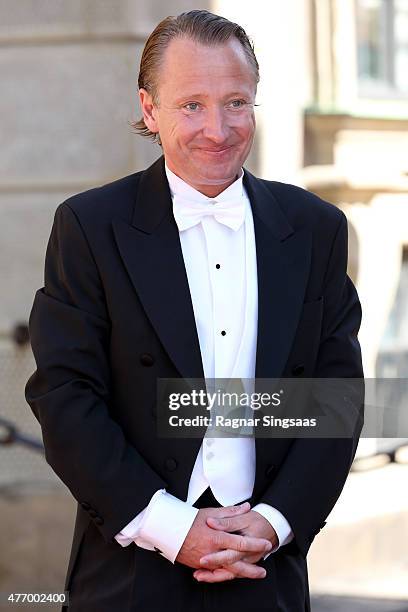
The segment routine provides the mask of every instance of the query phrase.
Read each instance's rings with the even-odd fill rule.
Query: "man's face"
[[[166,50],[158,76],[158,104],[154,106],[152,98],[144,89],[140,89],[140,99],[146,125],[152,132],[159,133],[167,166],[178,176],[209,197],[215,197],[235,180],[250,151],[255,131],[254,103],[256,90],[255,75],[238,40],[232,39],[224,44],[213,47],[205,46],[188,39],[173,39]]]

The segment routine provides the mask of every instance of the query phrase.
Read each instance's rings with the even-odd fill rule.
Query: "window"
[[[361,95],[379,97],[403,97],[408,95],[408,0],[356,0],[357,34],[357,52],[359,87]]]

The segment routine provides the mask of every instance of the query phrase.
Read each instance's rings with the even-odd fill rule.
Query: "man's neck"
[[[203,195],[209,198],[215,198],[223,192],[240,178],[243,176],[243,170],[239,173],[233,178],[220,185],[199,185],[193,184],[189,182],[182,177],[176,172],[172,169],[168,167],[170,166],[165,162],[167,170],[168,170],[178,177],[178,179],[182,181],[190,187],[194,189]]]

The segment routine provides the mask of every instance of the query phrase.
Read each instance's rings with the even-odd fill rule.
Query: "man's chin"
[[[223,165],[218,164],[217,167],[213,168],[209,165],[199,168],[198,171],[197,176],[201,179],[203,184],[212,185],[223,185],[227,183],[230,183],[235,180],[240,174],[241,169],[241,165],[237,166]]]

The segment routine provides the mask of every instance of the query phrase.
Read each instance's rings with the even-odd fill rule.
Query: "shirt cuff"
[[[154,547],[147,543],[143,543],[140,537],[140,529],[143,521],[151,510],[156,501],[159,496],[165,493],[165,489],[160,489],[154,493],[148,505],[129,522],[115,537],[115,538],[121,546],[125,547],[134,542],[137,544],[150,550],[154,550]]]
[[[150,511],[143,520],[140,530],[140,536],[151,544],[155,550],[174,564],[176,558],[199,510],[191,505],[164,491],[156,500]]]
[[[271,554],[275,552],[282,546],[291,542],[294,537],[294,535],[288,522],[284,516],[280,511],[268,504],[261,503],[254,506],[252,509],[262,515],[269,522],[276,532],[278,539],[278,545],[269,552],[263,557],[264,561]]]

